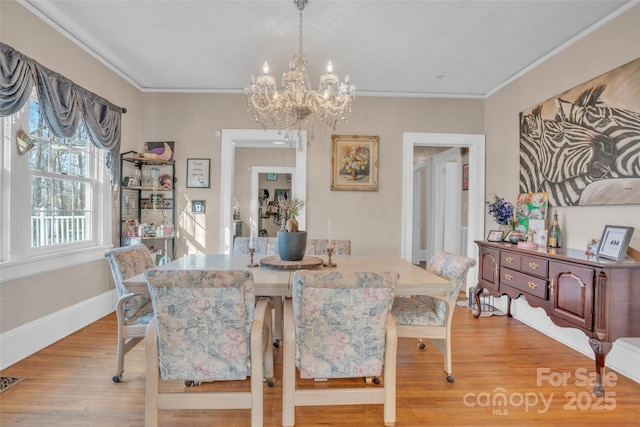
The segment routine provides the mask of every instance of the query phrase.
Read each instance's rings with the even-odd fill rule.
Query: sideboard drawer
[[[514,270],[519,271],[521,270],[521,255],[515,253],[502,251],[501,254],[501,266]]]
[[[521,271],[524,273],[531,274],[543,278],[548,278],[548,261],[542,258],[523,256],[522,259]]]
[[[508,269],[501,269],[501,273],[500,282],[522,291],[526,293],[545,300],[547,299],[547,281],[543,279],[524,274]]]

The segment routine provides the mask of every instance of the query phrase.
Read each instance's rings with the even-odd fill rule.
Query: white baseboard
[[[117,295],[115,289],[81,302],[8,331],[0,335],[0,371],[69,335],[107,315],[114,312]]]
[[[548,317],[542,308],[534,308],[521,298],[513,302],[512,311],[513,317],[544,334],[594,360],[595,358],[587,337],[582,331],[572,328],[564,328],[556,326]],[[640,338],[625,338],[615,341],[612,349],[606,359],[606,367],[640,384]],[[499,300],[505,300],[502,305],[506,311],[506,296]],[[593,372],[596,368],[592,366],[588,369]]]

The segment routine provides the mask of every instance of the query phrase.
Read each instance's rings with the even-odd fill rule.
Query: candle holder
[[[254,262],[254,258],[255,250],[254,248],[249,248],[250,261],[247,265],[246,263],[246,267],[258,267],[258,264]]]
[[[327,248],[328,261],[325,265],[328,267],[334,267],[338,266],[336,264],[332,262],[332,258],[334,251],[334,249],[332,248]]]

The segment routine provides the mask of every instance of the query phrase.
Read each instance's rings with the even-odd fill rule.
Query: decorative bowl
[[[509,237],[509,241],[513,244],[518,244],[518,242],[522,241],[523,234],[524,233],[515,231],[511,233]]]

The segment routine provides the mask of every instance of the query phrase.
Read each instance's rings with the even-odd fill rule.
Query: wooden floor
[[[576,426],[615,425],[619,426],[638,425],[640,418],[640,384],[612,372],[609,376],[618,378],[607,387],[607,399],[594,398],[584,377],[593,373],[592,360],[512,319],[494,317],[475,319],[466,307],[457,307],[454,319],[453,363],[455,383],[447,383],[443,371],[443,359],[431,345],[420,351],[413,340],[401,339],[399,345],[397,401],[397,426],[452,425],[456,426],[537,425],[556,426],[570,423]],[[0,394],[0,426],[144,426],[144,345],[139,345],[126,356],[124,382],[117,384],[110,381],[115,369],[116,320],[113,314],[74,334],[1,372],[1,376],[25,376],[26,380]],[[301,408],[296,411],[296,426],[382,426],[382,405]],[[227,411],[161,411],[161,426],[249,426],[249,410]],[[265,426],[278,426],[281,422],[281,400],[282,386],[279,382],[274,389],[265,386]],[[276,376],[281,375],[281,350],[276,350]],[[568,377],[565,384],[552,384],[547,378]],[[245,384],[227,383],[226,387],[239,388]],[[538,369],[544,370],[548,375],[538,375]],[[170,387],[184,388],[181,382]],[[187,392],[199,392],[197,386]]]

